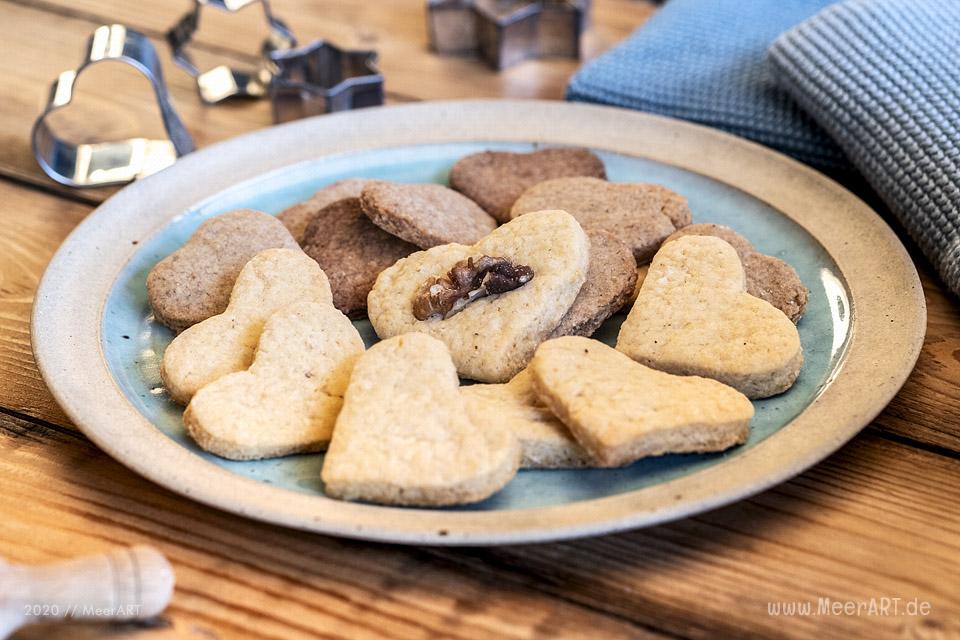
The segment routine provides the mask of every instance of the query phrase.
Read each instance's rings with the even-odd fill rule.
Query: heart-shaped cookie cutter
[[[194,150],[192,138],[172,105],[163,79],[161,65],[154,47],[145,35],[118,24],[99,26],[88,39],[84,61],[77,69],[62,72],[52,85],[46,107],[34,124],[31,135],[33,153],[44,172],[58,183],[73,187],[85,187],[121,184],[155,172],[170,165],[179,157]],[[147,77],[153,87],[168,139],[158,140],[139,138],[105,142],[75,144],[57,136],[46,120],[49,115],[69,104],[74,96],[77,78],[91,64],[112,60],[130,65]]]
[[[266,97],[273,73],[269,58],[272,52],[296,46],[296,39],[289,27],[272,13],[268,0],[194,0],[194,7],[167,31],[166,38],[171,47],[174,62],[195,78],[200,97],[206,104],[214,104],[234,96],[257,98]],[[261,47],[261,61],[258,67],[251,71],[232,68],[226,65],[220,65],[202,72],[195,64],[187,48],[199,26],[202,10],[206,6],[233,13],[256,3],[262,5],[269,32]]]
[[[376,65],[377,55],[376,51],[342,49],[326,41],[318,40],[299,48],[274,51],[270,56],[274,74],[270,89],[274,121],[279,123],[310,116],[358,108],[382,105],[384,100],[384,79]]]

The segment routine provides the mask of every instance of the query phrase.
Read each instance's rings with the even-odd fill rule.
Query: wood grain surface
[[[173,602],[165,615],[149,624],[75,624],[24,628],[15,638],[534,638],[711,638],[715,637],[960,638],[960,307],[919,259],[928,306],[928,334],[917,368],[899,395],[866,431],[830,459],[792,481],[732,506],[666,526],[582,541],[489,549],[406,548],[331,539],[250,521],[198,505],[146,482],[103,454],[72,426],[43,384],[30,352],[29,317],[33,293],[46,263],[65,237],[111,190],[67,191],[44,178],[30,155],[28,132],[53,77],[78,63],[85,38],[99,23],[122,22],[155,38],[174,100],[200,146],[270,124],[268,103],[246,100],[215,107],[201,106],[190,79],[170,62],[161,34],[190,4],[183,2],[132,3],[121,0],[0,0],[4,31],[0,75],[0,315],[0,555],[14,562],[43,562],[136,542],[156,545],[170,557],[179,578]],[[434,56],[427,51],[422,1],[273,0],[274,10],[292,24],[303,42],[322,36],[344,45],[379,49],[390,101],[470,97],[523,96],[557,98],[576,63],[566,60],[530,61],[497,75],[475,60]],[[75,106],[93,137],[158,132],[159,125],[146,82],[118,64],[92,68]],[[232,17],[207,10],[194,50],[202,65],[225,58],[249,62],[264,31],[259,9],[252,7]],[[591,56],[622,38],[651,14],[655,6],[638,0],[595,0],[594,25],[585,43]],[[767,603],[811,603],[815,613],[820,598],[867,603],[873,598],[899,598],[900,615],[773,615]],[[929,616],[905,615],[912,600],[931,603]]]

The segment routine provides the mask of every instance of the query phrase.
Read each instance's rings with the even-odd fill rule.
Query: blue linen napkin
[[[770,62],[785,89],[835,140],[916,241],[954,293],[960,294],[960,0],[847,0],[825,10],[778,37],[769,50]]]
[[[835,0],[671,0],[625,41],[581,68],[567,86],[567,99],[626,107],[694,121],[739,135],[777,149],[829,173],[850,169],[839,147],[816,125],[778,85],[766,58],[767,48],[778,35],[830,4]]]
[[[960,8],[958,0],[672,0],[624,42],[579,70],[567,87],[567,99],[603,103],[653,112],[706,124],[766,144],[830,174],[860,192],[863,177],[901,222],[953,292],[960,295]],[[873,193],[860,193],[872,201]]]

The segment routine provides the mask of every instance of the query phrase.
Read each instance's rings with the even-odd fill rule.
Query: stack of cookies
[[[719,451],[746,441],[754,409],[750,400],[787,391],[799,375],[803,359],[797,329],[808,295],[795,271],[783,261],[757,252],[749,241],[725,226],[693,223],[686,199],[660,185],[608,182],[601,158],[584,149],[546,149],[530,153],[483,152],[463,158],[450,168],[449,185],[396,183],[358,178],[336,182],[276,216],[249,210],[232,211],[205,222],[182,248],[156,264],[146,282],[155,320],[178,332],[164,354],[160,371],[171,400],[185,405],[184,426],[201,448],[228,459],[247,460],[326,450],[322,476],[330,497],[402,505],[454,505],[482,500],[504,487],[520,468],[616,467],[656,454]],[[589,338],[606,319],[627,310],[615,349]],[[351,320],[367,316],[381,342],[367,350]]]

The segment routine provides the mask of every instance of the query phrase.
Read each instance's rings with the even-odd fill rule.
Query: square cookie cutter
[[[273,77],[270,87],[274,122],[278,123],[311,116],[352,109],[382,105],[384,101],[384,79],[377,66],[377,55],[375,51],[342,49],[326,41],[317,40],[303,47],[273,51],[270,55]]]
[[[167,31],[166,38],[171,47],[174,62],[194,77],[202,102],[213,105],[233,96],[259,98],[267,95],[273,74],[273,67],[268,63],[271,53],[296,46],[296,39],[289,27],[272,13],[268,0],[194,0],[194,7]],[[188,46],[200,24],[203,8],[207,6],[233,13],[257,3],[262,5],[269,32],[261,47],[261,61],[258,67],[251,70],[234,69],[226,65],[219,65],[203,72],[197,67],[188,51]]]
[[[75,70],[63,71],[52,84],[45,108],[33,125],[31,133],[32,150],[41,168],[53,180],[70,187],[87,187],[120,184],[151,174],[170,165],[179,157],[194,150],[192,138],[172,105],[163,79],[161,66],[155,48],[145,35],[118,24],[99,26],[88,39],[84,60]],[[144,75],[151,83],[168,138],[164,140],[137,138],[108,142],[76,144],[58,136],[48,121],[48,116],[70,104],[75,94],[77,78],[91,65],[110,60],[130,65]]]

